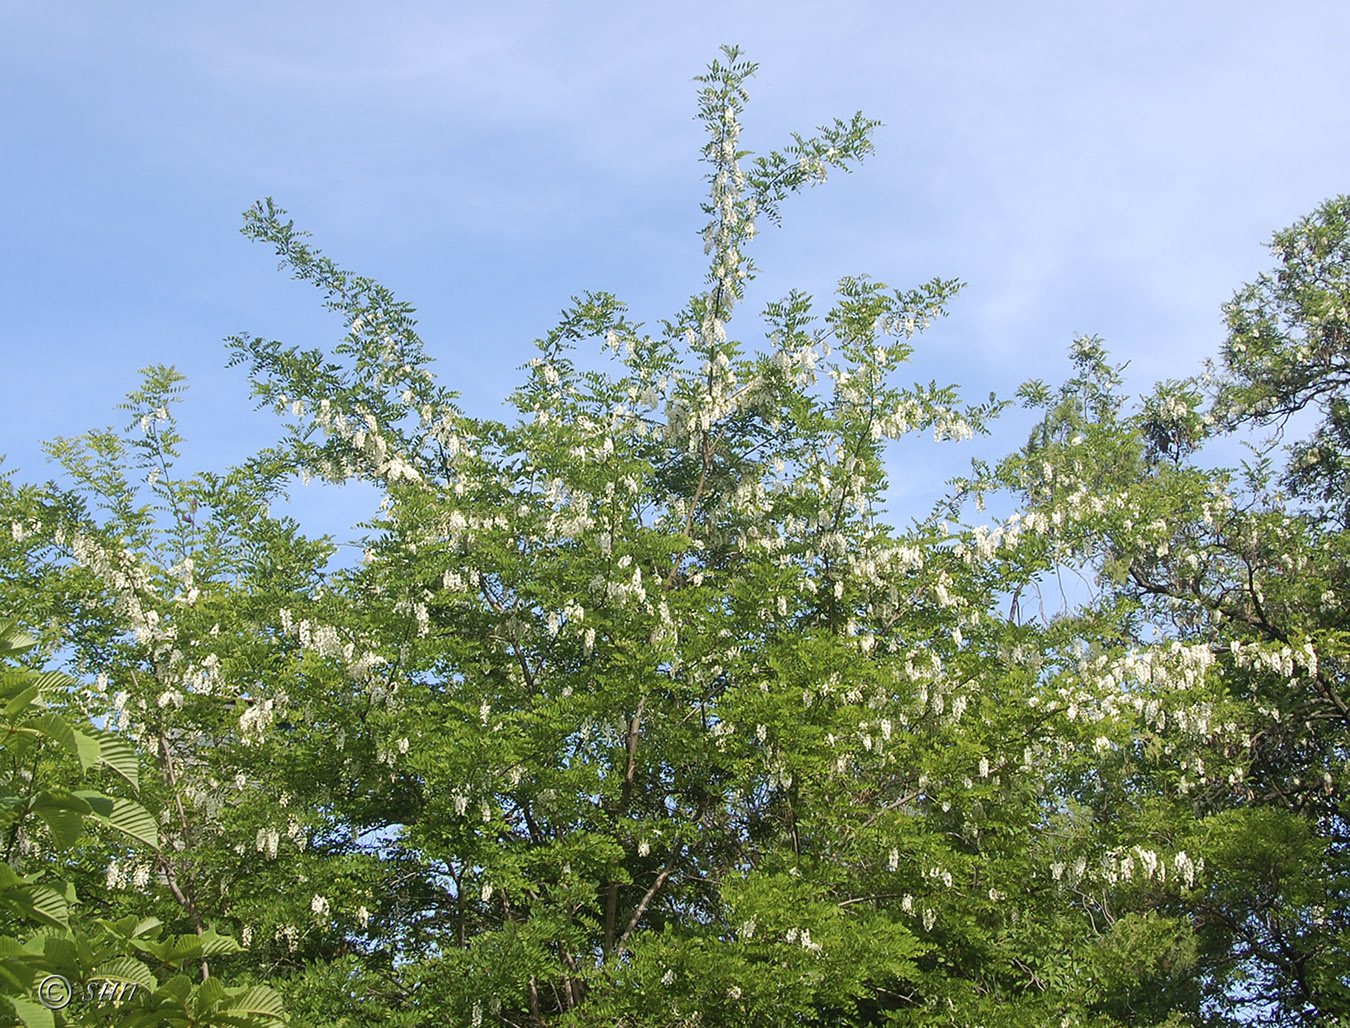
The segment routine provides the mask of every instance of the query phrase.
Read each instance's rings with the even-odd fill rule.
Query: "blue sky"
[[[119,421],[114,407],[149,363],[175,363],[192,384],[181,415],[192,465],[214,469],[274,440],[277,422],[252,408],[241,369],[226,369],[223,336],[245,331],[310,346],[336,343],[342,327],[321,312],[313,291],[277,272],[270,252],[237,234],[242,209],[272,195],[329,255],[413,301],[440,372],[474,413],[492,414],[571,294],[612,290],[650,323],[677,310],[702,281],[702,180],[693,78],[727,41],[761,64],[751,89],[742,142],[760,150],[856,109],[883,121],[874,159],[787,204],[783,228],[763,231],[753,253],[762,273],[733,327],[756,340],[751,312],[797,286],[826,299],[839,276],[864,272],[899,287],[948,276],[968,282],[950,317],[923,342],[914,374],[1008,394],[1027,376],[1058,380],[1075,333],[1102,334],[1139,392],[1159,377],[1190,375],[1223,339],[1219,305],[1269,264],[1268,236],[1350,186],[1350,3],[911,3],[452,4],[448,3],[42,3],[0,0],[1,165],[0,340],[7,376],[0,448],[23,480],[48,476],[39,441]],[[895,502],[927,503],[936,482],[961,470],[970,454],[947,446],[897,449]],[[296,501],[326,531],[363,516],[367,496],[314,490]],[[1013,422],[993,450],[1016,447],[1023,431]]]

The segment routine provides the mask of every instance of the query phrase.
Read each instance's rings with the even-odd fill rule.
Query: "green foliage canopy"
[[[1345,313],[1344,202],[1276,239],[1286,269],[1237,295],[1220,375],[1161,386],[1132,414],[1100,339],[1076,340],[1063,386],[1028,383],[1018,394],[1040,421],[1023,449],[958,481],[947,503],[902,528],[885,523],[887,442],[921,431],[952,441],[986,430],[1002,403],[961,404],[955,387],[900,379],[917,337],[946,311],[961,284],[939,279],[909,290],[846,276],[824,315],[799,291],[765,306],[758,348],[729,328],[754,267],[744,251],[793,194],[867,157],[875,124],[859,115],[758,157],[738,142],[751,65],[732,47],[700,77],[699,116],[707,129],[707,281],[651,331],[605,292],[576,298],[526,367],[507,421],[466,416],[435,378],[408,304],[321,254],[269,199],[247,212],[244,230],[319,292],[345,333],[331,353],[242,334],[229,342],[259,401],[289,420],[278,444],[225,473],[179,474],[174,409],[183,381],[171,368],[152,368],[124,407],[129,425],[50,445],[73,487],[0,485],[0,597],[81,680],[52,699],[85,768],[140,752],[139,817],[105,820],[160,848],[153,861],[103,838],[65,873],[133,961],[201,961],[200,974],[159,984],[144,1017],[274,1018],[277,987],[298,1025],[1136,1025],[1240,1023],[1259,1012],[1286,1024],[1325,1023],[1347,1011],[1346,752],[1344,492],[1336,461]],[[294,477],[370,482],[382,491],[357,567],[331,569],[332,546],[273,509]],[[1259,461],[1245,477],[1195,463],[1206,438],[1321,403],[1317,471],[1297,446],[1284,495]],[[67,847],[103,799],[50,790],[29,810]],[[1077,571],[1094,585],[1087,601],[1029,614],[1055,577]],[[246,984],[227,991],[204,964],[207,956]],[[608,358],[598,367],[577,349],[593,342]]]

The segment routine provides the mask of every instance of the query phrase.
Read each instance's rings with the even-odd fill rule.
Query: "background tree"
[[[1082,610],[1064,610],[1060,618],[1078,646],[1085,693],[1076,710],[1093,718],[1132,706],[1144,715],[1123,755],[1126,774],[1114,788],[1098,779],[1094,819],[1128,820],[1132,808],[1206,862],[1203,887],[1156,910],[1184,917],[1194,931],[1202,1002],[1196,1015],[1320,1025],[1346,1015],[1349,1001],[1345,789],[1348,698],[1344,675],[1345,494],[1337,427],[1345,403],[1343,367],[1347,294],[1346,200],[1340,197],[1274,239],[1281,267],[1240,290],[1226,309],[1230,331],[1219,370],[1199,381],[1163,383],[1130,417],[1100,347],[1079,345],[1074,354],[1081,371],[1055,404],[1047,390],[1032,388],[1024,394],[1047,410],[1044,422],[1022,454],[1002,466],[1001,475],[1051,527],[1060,566],[1087,567],[1101,590]],[[1197,462],[1197,446],[1218,432],[1273,425],[1277,436],[1254,444],[1255,458],[1240,471],[1212,470]],[[1317,415],[1310,437],[1292,445],[1282,477],[1274,469],[1274,446],[1291,419],[1306,409]]]

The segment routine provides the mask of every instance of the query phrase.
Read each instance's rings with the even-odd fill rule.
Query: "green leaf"
[[[54,1028],[55,1024],[53,1011],[38,1002],[22,996],[11,996],[0,997],[11,1006],[19,1019],[26,1028]]]
[[[79,947],[76,942],[71,936],[64,934],[47,934],[42,937],[42,951],[45,958],[53,965],[59,968],[72,968],[78,966],[79,958]]]
[[[285,1009],[283,1000],[279,993],[269,987],[260,985],[230,991],[230,998],[220,1011],[222,1014],[263,1016],[281,1019],[285,1017]]]
[[[160,985],[155,994],[158,997],[171,999],[181,1004],[185,1004],[192,991],[191,980],[185,975],[179,974]]]
[[[45,921],[63,928],[68,928],[69,909],[70,905],[66,895],[50,885],[43,883],[31,883],[18,890],[21,895],[20,904],[26,914],[35,919]]]
[[[227,994],[226,989],[219,979],[214,977],[209,977],[197,988],[194,1007],[196,1016],[200,1018],[217,1005]]]
[[[31,809],[37,811],[46,808],[66,810],[84,815],[93,814],[93,808],[86,797],[77,793],[61,789],[52,789],[41,792],[34,798]]]
[[[17,715],[30,706],[40,690],[38,684],[28,684],[7,702],[5,710],[5,715],[7,719],[12,721]]]
[[[98,966],[90,977],[133,983],[151,992],[158,988],[158,982],[149,968],[142,962],[132,957],[120,957]]]
[[[67,848],[75,843],[81,834],[84,815],[92,813],[92,807],[83,798],[62,792],[43,792],[36,797],[30,809],[47,823],[54,845],[59,849]]]
[[[163,921],[155,917],[148,917],[140,919],[129,933],[129,936],[134,938],[161,926]]]
[[[204,958],[241,952],[241,946],[232,938],[218,934],[213,927],[200,935],[180,935],[167,940],[136,940],[134,944],[140,949],[154,956],[162,962],[177,966],[185,962]]]
[[[97,740],[74,729],[57,713],[47,713],[31,720],[25,727],[36,729],[64,748],[79,760],[82,768],[86,770],[100,760],[100,747]]]
[[[109,732],[99,732],[97,738],[99,743],[101,760],[107,766],[127,780],[135,790],[139,790],[139,761],[136,749],[130,740],[125,737]]]
[[[202,955],[209,957],[232,954],[242,952],[242,948],[237,941],[232,937],[219,934],[214,928],[208,928],[198,939],[201,945]]]
[[[17,624],[11,619],[0,620],[0,657],[12,658],[21,655],[36,646],[37,640],[18,629]]]
[[[76,793],[88,800],[94,812],[93,816],[102,822],[156,849],[159,845],[157,824],[153,816],[140,804],[132,800],[118,797],[114,798],[86,791]]]
[[[110,927],[122,937],[128,939],[134,939],[162,925],[161,920],[155,917],[138,918],[133,915],[129,915],[111,924]]]

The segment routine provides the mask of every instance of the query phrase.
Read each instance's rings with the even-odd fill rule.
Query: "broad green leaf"
[[[76,748],[76,753],[82,767],[86,770],[100,762],[101,758],[101,747],[97,739],[72,727],[71,732]]]
[[[53,1011],[35,1000],[22,996],[4,996],[0,998],[11,1006],[18,1018],[26,1028],[54,1028],[55,1023]]]
[[[27,684],[6,703],[5,715],[8,720],[12,720],[32,704],[32,702],[39,692],[39,686],[35,684]],[[28,682],[27,676],[23,681]]]
[[[51,885],[43,883],[32,883],[18,890],[21,906],[30,916],[67,929],[70,905],[66,896]]]
[[[208,928],[199,938],[203,955],[209,957],[232,954],[242,952],[242,948],[237,941],[232,937],[219,934],[215,928]]]
[[[88,800],[94,812],[93,816],[104,823],[158,850],[159,844],[157,825],[152,815],[140,804],[130,799],[101,797],[82,791],[78,794]]]
[[[248,1014],[267,1017],[285,1018],[284,1002],[280,994],[267,986],[253,986],[237,990],[231,990],[230,998],[222,1005],[220,1012],[224,1014]]]
[[[78,965],[80,948],[75,938],[69,933],[58,933],[49,931],[41,935],[42,943],[42,951],[45,958],[55,965],[63,967],[74,967]]]
[[[83,769],[87,769],[99,761],[100,748],[97,740],[74,729],[58,713],[47,713],[34,718],[25,724],[26,728],[36,729],[77,757]]]
[[[91,805],[83,798],[63,791],[45,791],[34,798],[29,808],[47,823],[54,843],[58,849],[68,848],[76,841],[81,833],[84,815],[92,813]]]
[[[137,921],[132,929],[128,933],[130,937],[138,937],[161,926],[162,922],[157,917],[147,917]]]
[[[84,815],[92,814],[94,809],[84,795],[62,789],[48,789],[37,794],[31,805],[32,810],[37,811],[44,808],[65,810]]]
[[[7,657],[12,658],[21,655],[36,646],[38,640],[21,631],[13,620],[0,621],[0,657]]]
[[[92,972],[91,977],[108,979],[116,981],[133,983],[151,992],[158,988],[158,982],[149,968],[142,962],[132,957],[120,957],[100,965]]]
[[[100,746],[100,754],[102,762],[128,781],[134,789],[139,789],[139,760],[137,752],[131,741],[123,736],[108,732],[101,732],[96,736]]]
[[[234,939],[219,934],[212,928],[207,930],[201,935],[178,935],[169,940],[137,941],[138,946],[164,962],[176,965],[186,961],[241,952],[241,947]]]
[[[48,669],[28,672],[31,679],[39,688],[43,692],[58,692],[66,690],[78,684],[71,677],[60,671]]]
[[[162,997],[173,1000],[179,1003],[185,1003],[190,995],[192,990],[191,979],[185,975],[179,974],[162,983],[155,992],[156,996]]]
[[[209,977],[197,987],[194,1007],[196,1016],[200,1018],[218,1004],[227,994],[226,988],[217,977]]]
[[[67,849],[78,840],[82,830],[83,818],[80,813],[62,808],[49,808],[39,807],[34,810],[47,824],[54,846],[58,849]]]

